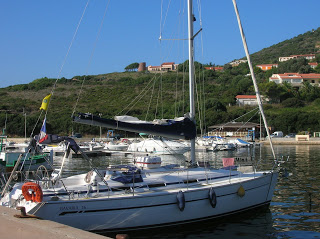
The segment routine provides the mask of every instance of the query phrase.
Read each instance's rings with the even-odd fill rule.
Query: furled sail
[[[196,124],[187,117],[182,117],[174,119],[169,119],[155,120],[151,122],[146,121],[142,121],[135,117],[127,116],[116,116],[115,119],[107,119],[87,113],[78,113],[78,115],[73,117],[73,121],[79,123],[121,130],[139,133],[144,133],[166,137],[174,139],[186,139],[188,140],[196,138]]]

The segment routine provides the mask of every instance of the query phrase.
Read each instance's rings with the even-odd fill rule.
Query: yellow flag
[[[48,106],[51,96],[51,94],[48,95],[43,99],[42,104],[40,108],[40,110],[43,109],[43,110],[47,110]]]

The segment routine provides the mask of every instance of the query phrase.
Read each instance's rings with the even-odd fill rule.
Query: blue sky
[[[109,0],[91,0],[87,8],[74,42],[60,75],[59,73],[74,33],[88,0],[57,0],[53,1],[33,0],[29,1],[23,0],[0,0],[0,87],[19,84],[25,84],[42,77],[59,78],[63,77],[70,78],[77,75],[94,74],[101,74],[115,72],[122,72],[125,67],[134,62],[145,62],[149,65],[159,65],[166,61],[180,63],[187,59],[187,41],[159,41],[161,24],[162,38],[184,38],[186,31],[186,22],[184,8],[186,12],[186,0],[172,0],[111,0],[108,7],[102,29],[97,42],[97,33]],[[250,53],[254,53],[262,49],[311,30],[320,27],[319,14],[320,0],[267,0],[263,1],[253,0],[237,0],[238,5]],[[235,59],[241,58],[245,55],[242,44],[233,7],[232,0],[201,0],[201,18],[196,3],[194,5],[196,18],[195,27],[195,33],[199,28],[200,18],[204,30],[198,36],[195,43],[197,47],[196,60],[202,63],[213,63],[222,65]],[[161,5],[163,1],[163,13],[161,22]]]

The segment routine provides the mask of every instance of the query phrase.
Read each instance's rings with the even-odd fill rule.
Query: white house
[[[148,66],[148,71],[152,72],[156,72],[175,71],[178,69],[179,64],[175,64],[174,62],[164,62],[166,63],[162,63],[161,66]]]
[[[315,54],[305,54],[303,55],[294,55],[283,57],[279,57],[279,62],[282,62],[297,58],[301,58],[302,57],[308,60],[316,59],[315,58]]]
[[[269,79],[269,81],[272,81],[278,84],[281,84],[285,82],[292,84],[292,86],[300,87],[301,86],[303,82],[308,82],[313,85],[319,85],[320,81],[320,74],[311,73],[309,74],[289,73],[285,73],[283,74],[273,74]]]
[[[257,100],[256,95],[238,95],[234,98],[236,98],[236,103],[238,106],[251,105],[258,105],[258,104]]]
[[[245,63],[248,61],[246,60],[235,60],[235,61],[228,63],[233,67],[237,66],[241,63]]]

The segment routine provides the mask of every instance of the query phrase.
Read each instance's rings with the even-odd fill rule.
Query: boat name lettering
[[[60,207],[60,211],[71,210],[77,210],[81,209],[82,210],[87,208],[84,206],[63,206],[65,207]]]

